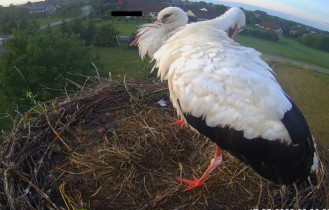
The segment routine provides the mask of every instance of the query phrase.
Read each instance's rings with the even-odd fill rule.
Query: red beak
[[[133,41],[134,42],[131,42],[129,46],[137,45],[138,40],[139,40],[144,33],[148,31],[147,29],[146,31],[136,37]],[[156,20],[153,24],[158,25],[162,24],[164,22],[160,20]],[[150,28],[157,27],[155,26],[150,26]]]
[[[235,39],[235,37],[239,31],[237,25],[235,25],[235,27],[233,29],[231,28],[226,31],[228,35],[231,39]]]

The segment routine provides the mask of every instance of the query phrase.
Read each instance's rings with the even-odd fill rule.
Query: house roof
[[[3,39],[8,39],[12,37],[12,35],[8,34],[10,35],[0,35],[0,38]]]
[[[262,22],[260,23],[259,24],[259,25],[264,27],[267,28],[274,30],[276,30],[282,27],[274,22]]]
[[[209,8],[204,8],[200,9],[195,9],[189,10],[193,13],[195,17],[203,19],[213,19],[221,15],[220,12],[216,11],[215,9]],[[189,11],[188,14],[191,14]]]
[[[176,6],[170,4],[159,2],[142,2],[134,0],[132,1],[128,1],[127,4],[126,10],[129,11],[135,11],[152,12],[159,12],[163,9],[170,6]]]
[[[41,2],[43,3],[41,3],[37,2],[39,3],[34,3],[30,6],[27,8],[31,11],[33,11],[46,10],[50,5],[46,3]]]

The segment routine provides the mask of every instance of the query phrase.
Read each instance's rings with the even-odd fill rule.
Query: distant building
[[[126,11],[142,11],[143,18],[144,17],[152,16],[150,17],[155,18],[157,18],[158,12],[167,7],[176,6],[178,5],[173,3],[155,2],[143,2],[136,0],[129,0],[131,1],[127,1]]]
[[[280,35],[283,35],[283,31],[282,27],[278,24],[274,22],[262,22],[258,24],[258,27],[261,28],[271,31],[273,31]]]
[[[10,39],[12,36],[13,35],[0,35],[0,45],[3,45],[4,44],[6,40]]]
[[[189,18],[190,20],[194,19],[196,21],[201,21],[213,19],[221,15],[219,12],[214,9],[210,8],[203,8],[201,9],[193,9],[189,10],[186,12],[189,17],[193,17],[194,18]]]
[[[6,41],[7,40],[11,38],[13,36],[11,35],[3,35],[1,36],[0,34],[0,55],[6,52],[7,52],[4,48],[3,50],[3,45]]]
[[[52,6],[51,4],[43,3],[33,3],[32,5],[28,7],[30,15],[31,14],[38,14],[43,13],[47,15],[48,16],[53,15],[56,11],[56,7]]]

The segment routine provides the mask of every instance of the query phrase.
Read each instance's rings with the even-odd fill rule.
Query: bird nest
[[[93,87],[83,87],[75,94],[57,98],[49,102],[40,104],[25,113],[10,132],[2,136],[4,140],[0,150],[1,157],[0,174],[0,209],[7,209],[165,209],[239,209],[262,208],[303,207],[321,208],[328,204],[324,168],[320,167],[320,183],[318,187],[300,187],[296,197],[294,188],[288,186],[284,192],[281,187],[261,178],[250,168],[227,153],[224,153],[224,163],[213,172],[203,186],[184,193],[185,184],[176,181],[174,177],[192,178],[192,174],[200,177],[208,165],[216,146],[204,137],[192,131],[187,127],[181,128],[167,125],[176,114],[170,105],[161,107],[157,102],[161,99],[168,99],[168,90],[166,84],[147,84],[114,82],[98,79]]]

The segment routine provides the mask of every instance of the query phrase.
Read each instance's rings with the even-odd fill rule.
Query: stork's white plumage
[[[143,60],[147,53],[150,58],[153,58],[153,54],[162,46],[165,41],[181,27],[187,24],[188,20],[187,14],[181,9],[177,7],[169,7],[164,9],[158,13],[157,19],[154,23],[150,24],[146,24],[142,25],[138,31],[137,38],[129,46],[137,44],[139,49],[139,54]]]
[[[213,20],[189,24],[174,33],[153,56],[156,61],[155,68],[158,68],[158,76],[163,80],[168,80],[170,95],[171,100],[180,117],[184,118],[185,122],[193,128],[213,141],[221,148],[226,150],[253,168],[262,176],[279,184],[289,184],[298,180],[302,181],[314,175],[317,164],[317,159],[314,149],[314,143],[308,126],[302,114],[293,102],[282,89],[274,77],[272,69],[260,58],[260,53],[251,48],[244,47],[234,42],[231,38],[245,23],[245,15],[239,8],[232,8],[220,17]],[[189,184],[188,190],[201,185],[207,176],[217,165],[221,164],[221,153],[219,147],[209,168],[200,180],[195,177],[193,181],[178,179]],[[233,29],[230,38],[226,33]]]

